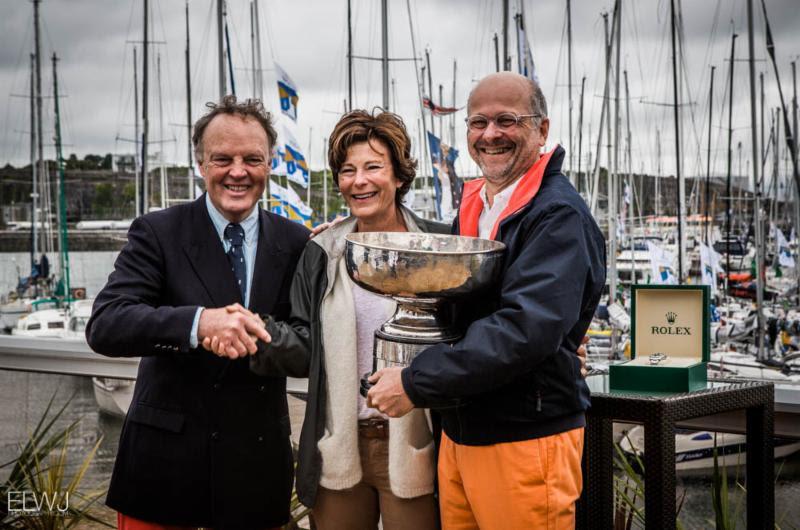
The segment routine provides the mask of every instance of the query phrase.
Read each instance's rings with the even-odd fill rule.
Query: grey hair
[[[541,117],[536,119],[537,123],[540,123],[541,119],[548,116],[547,104],[546,99],[541,89],[539,84],[535,81],[529,79],[528,81],[531,95],[530,103],[531,107],[531,114],[537,114]]]

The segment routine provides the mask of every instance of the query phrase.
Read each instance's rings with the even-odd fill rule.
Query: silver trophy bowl
[[[485,289],[497,281],[501,270],[505,245],[501,242],[477,238],[437,234],[402,232],[369,232],[347,234],[345,257],[348,274],[357,285],[376,294],[392,297],[397,303],[396,313],[375,332],[374,371],[389,366],[407,366],[418,352],[432,344],[457,341],[461,335],[454,326],[452,303],[459,298]],[[362,379],[362,394],[369,387]]]

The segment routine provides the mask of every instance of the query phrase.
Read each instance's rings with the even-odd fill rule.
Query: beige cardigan
[[[353,303],[352,282],[347,274],[343,257],[345,247],[344,236],[355,230],[355,219],[351,218],[320,234],[315,240],[328,254],[328,285],[320,310],[325,369],[327,376],[327,403],[325,433],[317,444],[322,457],[321,487],[340,491],[354,486],[363,479],[358,449],[357,398],[360,377],[357,371],[356,311]],[[432,493],[435,474],[434,447],[428,415],[424,409],[415,409],[405,417],[389,419],[389,480],[392,493],[401,498],[411,498]],[[411,218],[403,211],[408,231],[419,231]]]

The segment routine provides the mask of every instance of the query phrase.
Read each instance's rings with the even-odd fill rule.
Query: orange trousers
[[[582,487],[581,461],[584,436],[582,427],[570,431],[536,439],[485,446],[468,446],[455,443],[443,433],[438,462],[438,474],[442,530],[499,530],[570,529],[575,527],[575,502],[579,498]]]

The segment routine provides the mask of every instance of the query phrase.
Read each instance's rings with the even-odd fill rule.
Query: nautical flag
[[[775,232],[779,263],[781,267],[794,268],[795,266],[795,261],[792,255],[790,246],[783,233],[780,229],[776,228]]]
[[[429,131],[428,136],[432,162],[436,213],[437,219],[451,221],[455,216],[460,205],[463,183],[458,177],[454,167],[454,163],[458,156],[458,151],[444,143]]]
[[[272,174],[286,175],[288,179],[308,189],[309,177],[310,173],[307,162],[300,149],[299,144],[288,127],[282,126],[277,150],[276,151],[277,159],[273,157],[273,169]]]
[[[515,18],[517,19],[517,37],[518,73],[538,83],[538,76],[537,76],[531,50],[528,41],[524,24],[524,17],[523,13],[518,13]]]
[[[285,155],[285,151],[279,143],[275,147],[273,155],[271,162],[271,174],[276,175],[286,175]]]
[[[311,227],[311,217],[313,210],[307,205],[302,200],[290,186],[284,187],[274,181],[270,183],[270,195],[274,206],[270,209],[275,213]]]
[[[650,256],[651,268],[652,275],[651,279],[651,283],[660,284],[677,284],[677,279],[675,275],[673,267],[674,257],[672,253],[663,249],[649,240],[647,243]]]
[[[423,97],[423,106],[428,110],[435,116],[442,116],[452,114],[462,109],[453,107],[445,107],[437,105],[428,97]]]
[[[301,152],[287,143],[285,146],[286,150],[284,158],[286,169],[287,178],[292,181],[308,189],[309,175],[309,169],[306,161]]]
[[[716,294],[717,290],[717,272],[721,272],[720,261],[720,257],[713,248],[699,242],[700,250],[701,283],[710,286],[712,295]]]
[[[296,84],[291,79],[285,71],[275,62],[275,68],[278,75],[278,88],[281,112],[292,120],[296,122],[299,98]]]

